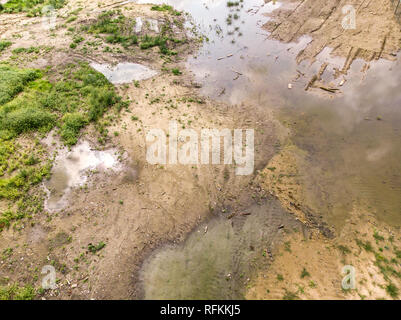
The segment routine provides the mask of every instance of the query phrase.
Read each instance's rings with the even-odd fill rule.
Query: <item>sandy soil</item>
[[[367,299],[371,300],[382,299],[392,299],[386,290],[387,284],[392,283],[399,288],[401,283],[399,276],[381,272],[379,266],[398,266],[398,262],[383,263],[377,261],[390,261],[397,256],[397,249],[400,244],[399,230],[395,230],[378,222],[373,215],[367,213],[368,211],[355,208],[341,233],[334,240],[324,239],[319,239],[299,234],[289,237],[281,249],[275,253],[275,259],[269,269],[260,273],[247,295],[247,299]],[[342,289],[342,281],[345,276],[343,272],[343,266],[352,265],[355,269],[355,289],[346,290]],[[362,243],[369,243],[373,246],[371,250],[364,249]],[[308,272],[303,274],[303,269]]]
[[[390,60],[394,60],[399,48],[401,37],[400,25],[395,14],[395,8],[394,1],[388,0],[375,1],[359,0],[347,1],[343,0],[327,1],[303,0],[285,0],[281,8],[270,14],[271,20],[263,26],[271,33],[269,37],[285,42],[297,42],[304,38],[306,45],[297,53],[297,62],[299,63],[305,60],[312,62],[319,61],[321,65],[320,71],[312,77],[306,89],[315,88],[336,92],[343,77],[348,71],[355,60],[362,59],[366,62],[361,71],[366,72],[369,68],[369,62],[382,58]],[[351,5],[355,10],[355,29],[343,29],[342,24],[345,15],[342,11],[345,5]],[[325,71],[333,73],[322,80],[322,76]],[[340,57],[342,65],[334,58]],[[339,81],[334,81],[340,77]]]

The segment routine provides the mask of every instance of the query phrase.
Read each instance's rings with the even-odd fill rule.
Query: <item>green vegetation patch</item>
[[[14,285],[8,286],[0,286],[0,300],[32,300],[35,298],[36,292],[35,294],[35,289],[31,286],[30,285],[24,286],[19,286],[15,284]]]
[[[41,16],[43,8],[47,6],[51,6],[55,9],[59,9],[63,7],[67,2],[67,0],[9,0],[8,2],[0,6],[0,11],[4,13],[15,13],[26,12],[28,16],[32,17],[33,16]]]
[[[143,50],[155,47],[158,47],[163,55],[175,55],[178,53],[172,49],[177,45],[185,42],[185,40],[175,39],[169,21],[165,22],[161,27],[160,35],[155,36],[145,35],[139,38],[134,31],[134,27],[137,22],[133,19],[123,16],[120,11],[106,11],[99,15],[97,21],[89,26],[85,26],[84,29],[89,33],[99,35],[104,35],[104,41],[111,44],[120,44],[125,48],[138,45]],[[72,44],[74,48],[78,45],[73,42]]]
[[[399,289],[392,283],[391,283],[386,286],[386,292],[394,299],[398,298],[399,294]]]
[[[106,245],[105,243],[101,241],[101,243],[100,241],[97,245],[93,245],[91,242],[88,246],[88,251],[89,251],[94,254],[103,249]]]
[[[81,129],[89,122],[98,120],[106,110],[121,100],[116,94],[114,88],[102,74],[95,71],[86,64],[83,63],[77,66],[71,65],[66,68],[62,79],[54,84],[43,78],[39,70],[21,70],[5,65],[0,66],[0,139],[8,140],[26,132],[37,131],[47,132],[57,125],[60,130],[60,134],[66,145],[74,145],[77,141]]]
[[[0,41],[0,52],[4,51],[4,50],[12,45],[12,42],[8,41]]]
[[[138,44],[138,39],[133,30],[136,23],[135,20],[126,18],[125,16],[121,14],[117,11],[107,11],[99,14],[97,21],[88,27],[87,28],[87,32],[94,34],[102,34],[106,35],[105,41],[112,44],[119,43],[126,47]]]
[[[27,83],[41,77],[41,73],[37,70],[25,69],[19,69],[5,65],[0,65],[0,106],[9,101],[22,91]]]
[[[182,13],[176,10],[171,6],[166,4],[162,4],[164,5],[155,5],[151,7],[152,12],[153,11],[168,12],[171,14],[176,16],[180,16],[181,14]]]
[[[9,227],[11,222],[30,216],[42,210],[42,197],[28,194],[31,187],[38,184],[50,176],[52,163],[39,139],[55,127],[64,143],[68,146],[74,145],[78,140],[81,131],[88,123],[96,123],[106,111],[113,107],[120,110],[124,104],[116,93],[113,85],[101,74],[91,68],[85,63],[67,65],[55,75],[58,81],[49,81],[40,70],[21,69],[5,64],[0,64],[0,199],[12,200],[16,205],[16,212],[9,210],[0,214],[0,230],[5,227]]]

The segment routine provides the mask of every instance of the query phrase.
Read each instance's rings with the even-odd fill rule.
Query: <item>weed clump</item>
[[[151,7],[152,12],[153,11],[168,12],[171,14],[176,16],[180,16],[181,14],[182,13],[176,10],[171,6],[166,4],[162,4],[164,5],[155,5]]]
[[[97,245],[93,245],[91,242],[88,246],[88,251],[89,251],[94,254],[103,249],[106,245],[105,243],[101,241],[101,243],[100,241]]]
[[[170,47],[183,42],[182,40],[173,38],[171,29],[167,23],[161,27],[161,32],[158,36],[145,35],[139,38],[134,32],[135,20],[126,17],[119,11],[105,11],[99,15],[96,22],[84,28],[89,33],[99,35],[104,35],[104,42],[111,44],[120,44],[125,48],[138,45],[140,49],[145,50],[155,47],[159,48],[161,54],[166,55],[175,55],[178,53],[170,48]],[[170,11],[166,7],[173,8],[169,6],[154,6],[156,11]],[[76,47],[77,43],[74,43],[74,47]]]
[[[12,45],[12,42],[8,41],[0,41],[0,52],[4,51],[4,50]]]

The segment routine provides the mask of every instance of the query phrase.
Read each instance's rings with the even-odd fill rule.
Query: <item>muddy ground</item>
[[[285,42],[297,42],[304,38],[306,44],[297,54],[297,62],[308,61],[312,63],[318,60],[321,64],[319,72],[311,77],[305,89],[323,89],[328,92],[336,93],[344,83],[343,79],[356,59],[360,59],[365,62],[360,72],[366,72],[369,68],[371,62],[381,59],[394,60],[399,49],[401,38],[401,32],[399,26],[399,17],[396,13],[396,1],[387,0],[383,1],[367,1],[363,0],[351,1],[338,0],[334,1],[317,1],[309,0],[293,1],[285,1],[282,7],[268,15],[272,18],[264,26],[270,33],[269,37]],[[355,24],[351,29],[343,28],[343,21],[348,11],[343,12],[344,6],[352,6],[355,11]],[[338,65],[338,58],[345,58],[342,65]],[[346,18],[345,23],[349,22]]]

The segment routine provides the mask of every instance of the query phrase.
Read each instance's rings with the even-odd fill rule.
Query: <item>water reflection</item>
[[[282,2],[247,1],[234,8],[228,7],[225,1],[210,1],[204,2],[177,0],[168,2],[190,12],[196,22],[209,39],[196,56],[189,59],[188,66],[203,85],[203,94],[234,104],[243,103],[273,108],[278,116],[294,133],[293,140],[297,146],[307,152],[307,165],[304,169],[304,179],[311,204],[332,223],[339,228],[354,204],[363,204],[387,222],[397,225],[401,224],[401,141],[400,137],[401,119],[400,99],[401,71],[399,59],[395,62],[384,60],[372,61],[368,72],[360,72],[366,62],[360,58],[354,61],[347,75],[338,79],[336,85],[342,84],[340,93],[333,98],[323,92],[305,92],[305,88],[312,75],[316,74],[324,62],[330,63],[322,75],[323,80],[331,78],[333,73],[344,65],[346,57],[332,57],[330,47],[323,50],[313,63],[304,61],[297,65],[296,56],[313,40],[307,36],[302,37],[295,43],[284,43],[269,39],[269,33],[261,28],[270,18],[265,15],[280,6]],[[232,19],[232,24],[227,24],[227,16],[238,14],[239,19]],[[241,37],[236,33],[227,36],[236,26],[240,27]]]
[[[120,84],[129,83],[135,81],[145,80],[157,75],[157,72],[145,66],[139,64],[133,63],[120,63],[115,66],[104,64],[92,63],[91,66],[96,70],[104,74],[109,81],[114,84]]]
[[[60,210],[66,207],[68,203],[68,196],[70,191],[75,187],[81,186],[88,180],[88,170],[106,170],[108,169],[117,170],[121,169],[121,164],[118,160],[115,150],[96,151],[92,149],[87,141],[83,141],[75,146],[70,151],[66,148],[61,150],[55,161],[52,171],[52,176],[50,180],[45,183],[46,188],[48,191],[48,198],[45,202],[46,210],[50,212]]]

